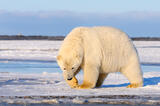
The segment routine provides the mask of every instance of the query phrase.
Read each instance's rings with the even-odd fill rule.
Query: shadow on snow
[[[158,85],[159,82],[160,84],[160,77],[154,77],[150,78],[144,78],[144,86],[153,85]],[[124,83],[124,84],[110,85],[102,85],[102,88],[113,87],[125,87],[131,83]]]

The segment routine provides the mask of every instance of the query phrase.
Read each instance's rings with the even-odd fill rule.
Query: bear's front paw
[[[72,88],[77,88],[79,86],[78,83],[73,83],[69,86]]]
[[[71,88],[76,88],[78,85],[78,80],[74,77],[73,76],[72,80],[67,80],[67,82]]]
[[[89,83],[90,82],[86,82],[81,85],[79,85],[75,88],[78,89],[89,89],[94,88],[93,84]]]
[[[89,89],[89,88],[82,85],[79,85],[74,88],[78,89]]]

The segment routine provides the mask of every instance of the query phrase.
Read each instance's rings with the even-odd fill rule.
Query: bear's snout
[[[67,81],[72,80],[73,76],[73,73],[71,72],[66,71],[64,72],[63,73],[64,79],[69,80]]]

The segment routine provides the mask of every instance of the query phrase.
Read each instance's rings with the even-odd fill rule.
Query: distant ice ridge
[[[24,40],[8,40],[10,41],[5,40],[1,40],[0,43],[0,59],[4,59],[5,60],[9,59],[27,60],[34,60],[51,61],[55,61],[56,57],[57,54],[61,44],[62,44],[62,41],[55,41],[31,40],[32,41]],[[160,41],[134,41],[134,43],[138,51],[141,63],[145,63],[158,64],[160,63]]]

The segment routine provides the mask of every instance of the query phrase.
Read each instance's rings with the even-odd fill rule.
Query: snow
[[[22,73],[16,73],[0,72],[0,103],[6,102],[7,103],[66,103],[75,103],[79,104],[88,103],[117,103],[132,104],[136,103],[151,104],[158,104],[160,99],[160,72],[151,70],[144,73],[144,87],[132,89],[126,87],[129,83],[127,79],[123,75],[119,73],[112,73],[108,76],[104,82],[102,87],[98,88],[81,90],[71,89],[66,83],[63,78],[62,73],[56,71],[52,73],[48,73],[45,69],[43,73],[30,73],[26,74]],[[58,50],[62,42],[60,41],[27,41],[0,41],[0,62],[4,63],[8,63],[8,60],[32,60],[51,61],[55,61]],[[141,63],[148,64],[153,64],[160,65],[160,41],[133,41],[138,51],[140,58]],[[83,79],[83,75],[82,73],[77,76],[81,84]]]
[[[147,63],[156,64],[160,63],[160,41],[134,41],[134,43],[136,47],[139,54],[140,60],[142,63]]]
[[[31,40],[33,41],[21,40],[18,41],[14,40],[9,41],[7,40],[2,41],[4,40],[0,41],[0,59],[7,59],[24,60],[40,60],[51,61],[55,60],[57,53],[58,50],[62,42],[60,41],[47,41]]]
[[[33,96],[31,95],[38,96],[47,96],[45,95],[54,96],[80,96],[84,96],[111,95],[156,95],[160,95],[160,84],[159,86],[160,78],[160,72],[146,72],[148,73],[144,73],[144,87],[133,89],[126,88],[126,87],[129,83],[127,79],[121,74],[117,73],[112,73],[108,76],[103,85],[101,88],[97,88],[89,90],[81,90],[71,89],[66,83],[63,79],[62,74],[63,73],[59,73],[31,74],[27,74],[7,73],[0,73],[0,96]],[[78,77],[79,80],[82,81],[83,77],[81,73]]]
[[[0,43],[0,59],[7,59],[24,60],[36,60],[51,61],[55,61],[57,53],[58,53],[58,49],[59,49],[62,42],[63,41],[49,41],[31,40],[33,41],[27,40],[22,40],[18,41],[14,40],[7,41],[9,40],[1,40]],[[141,63],[147,63],[156,64],[160,63],[160,41],[134,41],[134,43],[138,51]]]
[[[0,103],[4,101],[8,103],[12,101],[13,102],[21,101],[23,103],[28,103],[26,102],[29,98],[30,102],[35,103],[35,100],[40,99],[37,103],[43,103],[48,101],[48,103],[52,102],[57,103],[63,102],[64,103],[85,103],[86,101],[90,103],[95,103],[96,101],[102,103],[106,102],[106,98],[110,100],[112,97],[112,101],[117,101],[117,103],[121,102],[116,100],[118,99],[122,99],[121,101],[125,99],[128,100],[127,98],[133,99],[137,97],[136,101],[140,98],[145,97],[145,96],[149,97],[149,100],[155,100],[155,97],[160,97],[160,84],[159,86],[160,78],[160,72],[147,72],[145,73],[144,74],[144,87],[132,89],[130,88],[126,88],[129,82],[128,81],[122,74],[116,73],[112,73],[108,76],[103,85],[101,88],[88,89],[82,90],[72,89],[67,85],[62,76],[62,73],[54,73],[32,74],[28,74],[6,73],[0,73]],[[82,81],[83,77],[81,73],[78,77],[79,80]],[[48,97],[51,99],[46,99],[43,97]],[[23,99],[27,96],[28,99]],[[117,95],[119,97],[114,97]]]

